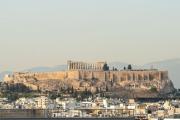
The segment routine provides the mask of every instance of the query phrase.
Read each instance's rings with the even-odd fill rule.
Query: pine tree
[[[132,70],[132,67],[130,63],[128,66],[128,70]]]
[[[110,91],[109,90],[107,84],[106,87],[106,92]]]
[[[74,93],[74,89],[72,85],[71,91],[72,95]]]

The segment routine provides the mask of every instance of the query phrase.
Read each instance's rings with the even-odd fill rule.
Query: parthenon
[[[99,71],[103,71],[103,68],[106,63],[107,62],[103,62],[89,63],[82,62],[72,61],[68,61],[67,65],[68,63],[68,70],[92,70]]]

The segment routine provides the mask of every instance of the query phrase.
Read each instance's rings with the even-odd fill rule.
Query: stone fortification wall
[[[148,80],[146,81],[151,80],[166,80],[170,79],[168,77],[168,72],[166,71],[149,70],[143,70],[145,71],[114,71],[110,72],[110,80],[118,80],[122,81],[131,80],[135,81]]]
[[[166,71],[148,70],[150,71],[146,70],[148,71],[143,70],[145,71],[79,71],[79,79],[89,79],[89,80],[91,79],[95,79],[107,81],[119,81],[134,80],[134,81],[141,80],[166,80],[170,79],[168,77],[168,72]]]
[[[105,71],[79,71],[79,79],[81,80],[85,80],[83,79],[87,80],[91,80],[94,79],[103,80],[104,82],[106,73]]]
[[[74,79],[79,80],[79,71],[67,71],[67,79]]]
[[[35,73],[34,76],[37,80],[44,80],[51,79],[56,80],[63,79],[67,78],[68,75],[67,72],[50,72],[48,73]]]
[[[129,80],[134,81],[148,80],[146,81],[153,80],[168,80],[168,72],[166,71],[149,70],[139,71],[95,71],[82,70],[78,71],[67,71],[55,72],[29,73],[14,73],[11,77],[10,75],[6,75],[4,79],[6,82],[14,80],[12,81],[14,81],[18,80],[22,82],[28,79],[32,78],[36,80],[63,80],[67,79],[86,80],[91,80],[95,79],[105,81],[125,81]]]

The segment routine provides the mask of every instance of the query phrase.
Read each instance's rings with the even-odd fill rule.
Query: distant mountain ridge
[[[176,88],[180,88],[180,59],[172,59],[170,60],[166,60],[158,62],[155,62],[144,65],[144,67],[149,68],[147,67],[153,66],[155,68],[168,70],[170,79],[173,81],[174,85]]]
[[[67,65],[56,65],[58,66],[50,67],[36,67],[24,70],[22,71],[33,72],[50,72],[59,71],[63,71],[67,69]]]
[[[135,69],[146,68],[148,69],[154,67],[152,68],[163,69],[168,70],[169,72],[170,79],[172,80],[176,88],[180,88],[180,60],[178,57],[177,59],[173,59],[161,61],[149,63],[146,64],[141,66],[131,64],[133,65],[131,66]],[[22,71],[33,72],[49,72],[60,71],[67,70],[67,65],[57,65],[59,66],[49,67],[36,67],[25,70]],[[118,69],[123,69],[125,65],[126,67],[130,64],[126,63],[120,62],[111,62],[109,63],[108,63],[111,69],[114,67]],[[2,80],[5,74],[12,74],[12,72],[10,71],[4,71],[6,72],[1,72],[0,75],[0,80]]]

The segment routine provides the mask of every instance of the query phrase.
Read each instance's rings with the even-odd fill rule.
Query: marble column
[[[80,62],[79,64],[79,68],[81,71],[82,67],[82,64]]]
[[[71,63],[71,68],[73,71],[73,63]]]
[[[67,69],[70,70],[70,64],[71,63],[67,62]]]
[[[80,66],[79,62],[78,64],[77,62],[77,70],[79,70]]]
[[[67,69],[71,70],[71,64],[70,62],[68,67],[70,67]]]
[[[75,63],[73,63],[73,71],[75,68]]]
[[[77,71],[78,67],[78,63],[76,63],[76,66],[75,68]]]
[[[86,64],[84,62],[84,68],[86,71]]]
[[[74,63],[74,64],[74,68],[73,68],[75,71],[76,63]]]
[[[72,62],[71,64],[70,67],[71,65],[70,69],[72,69]]]
[[[89,64],[87,64],[87,71],[89,68]]]

